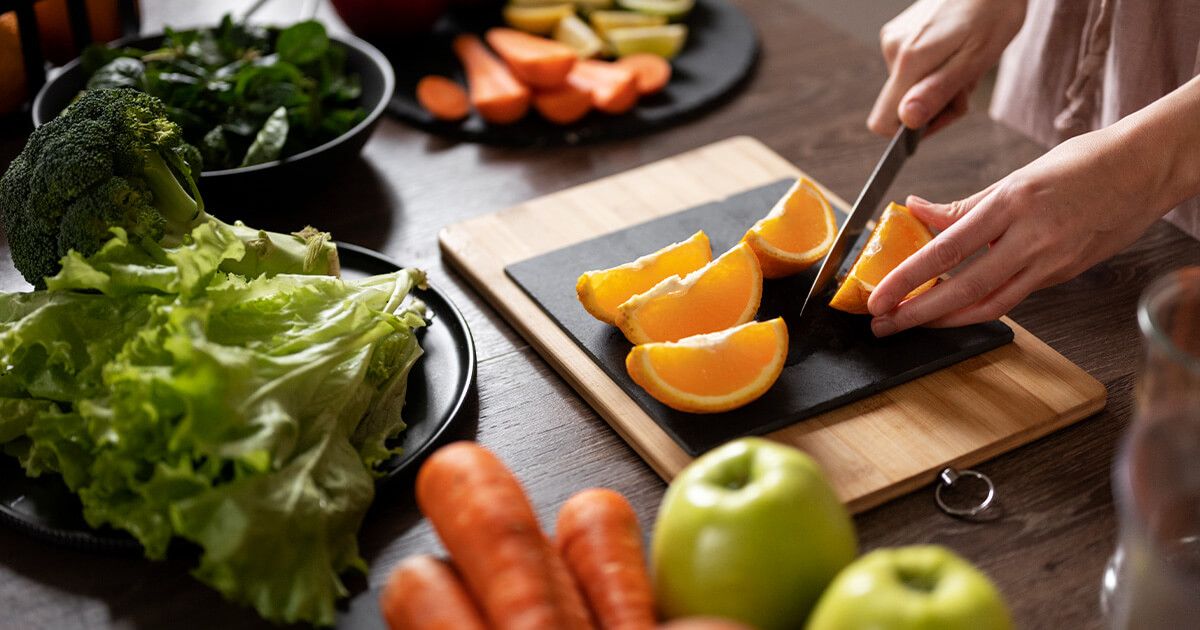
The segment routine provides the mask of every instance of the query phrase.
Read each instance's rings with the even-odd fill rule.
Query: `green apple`
[[[924,545],[878,550],[864,556],[842,571],[824,593],[807,625],[807,630],[1007,630],[1013,627],[1011,617],[998,591],[988,578],[965,560],[942,546]]]
[[[723,617],[746,623],[762,630],[800,628],[824,588],[856,555],[856,539],[852,521],[815,462],[799,450],[762,439],[746,438],[722,445],[699,458],[679,473],[669,488],[660,509],[652,541],[652,560],[655,590],[661,610],[667,618],[695,615]]]

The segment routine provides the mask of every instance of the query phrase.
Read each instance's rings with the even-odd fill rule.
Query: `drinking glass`
[[[1134,418],[1123,439],[1114,467],[1112,481],[1120,531],[1118,545],[1105,571],[1101,599],[1111,628],[1184,628],[1200,626],[1200,267],[1189,267],[1171,273],[1155,281],[1142,296],[1138,306],[1138,320],[1145,346],[1144,361],[1136,386]]]

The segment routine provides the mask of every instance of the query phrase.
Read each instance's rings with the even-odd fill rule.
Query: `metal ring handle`
[[[939,481],[935,489],[935,500],[939,508],[945,513],[952,516],[969,518],[976,516],[989,508],[995,497],[995,488],[993,482],[985,475],[973,470],[965,470],[959,471],[951,467],[947,467],[938,474]],[[963,476],[977,478],[987,485],[987,493],[985,497],[979,504],[968,507],[954,507],[947,504],[942,497],[943,489],[954,485]]]

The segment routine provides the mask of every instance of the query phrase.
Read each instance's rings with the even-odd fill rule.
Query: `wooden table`
[[[424,267],[467,314],[479,351],[479,379],[464,437],[478,440],[504,458],[524,481],[548,528],[558,507],[571,493],[589,486],[609,486],[629,496],[648,530],[666,486],[488,305],[442,264],[435,236],[444,225],[738,134],[754,135],[846,198],[854,195],[885,143],[865,131],[864,119],[885,71],[879,56],[788,3],[777,0],[737,0],[761,30],[764,52],[755,77],[737,98],[713,113],[655,135],[600,145],[551,150],[509,150],[446,142],[385,118],[360,160],[309,192],[281,191],[272,205],[257,209],[266,227],[290,228],[311,222],[343,239],[378,249],[406,263]],[[1200,263],[1200,245],[1161,221],[1125,252],[1068,283],[1035,294],[1012,312],[1014,319],[1103,382],[1110,391],[1107,411],[978,467],[995,481],[1000,496],[995,518],[982,524],[958,521],[939,513],[927,488],[857,517],[862,549],[918,543],[946,544],[976,563],[999,584],[1022,627],[1099,627],[1098,588],[1103,566],[1114,544],[1114,513],[1108,477],[1115,444],[1131,416],[1133,380],[1141,349],[1135,321],[1136,298],[1152,278],[1173,268]],[[195,627],[266,627],[250,611],[232,606],[190,577],[182,560],[153,563],[134,557],[97,555],[53,547],[6,528],[0,533],[0,628]],[[893,190],[944,200],[972,193],[1040,154],[1036,146],[977,113],[925,142]],[[404,480],[400,489],[380,498],[362,528],[362,550],[371,565],[369,584],[379,586],[394,562],[411,553],[438,550],[438,543],[415,509]],[[147,32],[163,23],[192,24],[216,18],[223,2],[145,1]],[[11,121],[0,127],[0,164],[6,164],[20,147],[27,129]],[[15,290],[24,286],[11,267],[5,244],[0,255],[0,289]],[[297,4],[276,2],[264,9],[263,18],[288,19]]]

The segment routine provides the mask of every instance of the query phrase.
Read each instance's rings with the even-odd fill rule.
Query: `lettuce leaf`
[[[332,624],[336,599],[347,593],[338,575],[348,569],[365,570],[355,536],[373,496],[375,467],[396,453],[385,444],[404,429],[401,413],[408,373],[422,353],[415,331],[424,325],[425,306],[410,293],[425,282],[422,271],[409,269],[348,283],[328,276],[283,275],[252,278],[218,272],[222,260],[241,258],[243,243],[227,228],[206,222],[176,249],[132,240],[121,230],[91,258],[69,253],[46,291],[0,295],[0,444],[19,457],[28,475],[58,474],[81,499],[88,524],[109,524],[135,535],[150,558],[162,558],[174,536],[194,542],[203,550],[194,574],[232,600],[252,605],[268,620]]]

